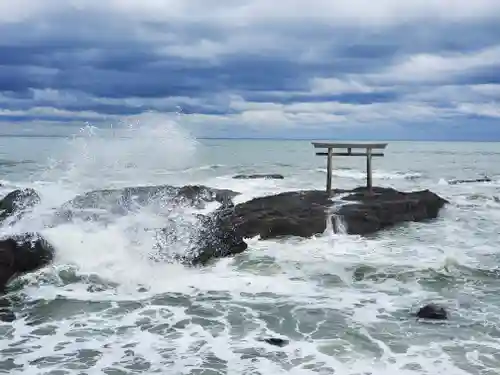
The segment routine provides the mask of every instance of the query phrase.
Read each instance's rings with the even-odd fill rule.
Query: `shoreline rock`
[[[15,320],[15,315],[10,309],[10,305],[8,300],[1,297],[6,293],[6,289],[11,280],[18,276],[36,271],[50,264],[53,260],[55,251],[51,244],[37,233],[25,233],[20,235],[16,235],[0,239],[0,321],[9,322]]]
[[[0,224],[6,219],[10,217],[14,217],[19,220],[26,210],[28,210],[39,204],[41,200],[39,194],[35,190],[30,188],[24,189],[18,189],[13,191],[9,193],[0,200]]]
[[[418,319],[437,320],[446,320],[449,318],[449,314],[443,306],[438,305],[434,303],[430,303],[420,308],[415,315]]]
[[[233,179],[284,179],[284,176],[280,174],[241,174],[233,176]]]
[[[59,221],[67,221],[78,218],[85,220],[104,220],[115,215],[125,215],[139,208],[153,203],[162,206],[171,204],[176,205],[186,205],[204,209],[205,203],[216,202],[221,203],[223,207],[229,207],[233,205],[232,199],[240,193],[227,189],[216,189],[201,185],[188,185],[180,187],[169,185],[155,185],[153,186],[143,186],[96,190],[79,195],[63,204],[55,213]]]
[[[482,178],[472,179],[465,179],[449,180],[448,183],[450,185],[462,184],[467,183],[487,182],[492,182],[492,179],[486,176]]]
[[[37,233],[26,233],[2,238],[0,240],[0,293],[5,293],[5,287],[13,277],[35,271],[51,263],[53,259],[55,251],[50,243]]]
[[[64,205],[62,210],[87,215],[85,209],[92,208],[118,211],[113,213],[127,213],[135,203],[146,204],[152,199],[166,199],[170,202],[197,206],[216,201],[223,205],[208,215],[198,215],[189,230],[192,234],[186,243],[186,253],[175,259],[189,266],[204,265],[217,258],[233,256],[246,250],[248,246],[244,239],[260,235],[261,239],[269,239],[293,236],[308,237],[325,232],[329,218],[335,228],[335,221],[341,218],[345,224],[347,234],[367,235],[406,222],[419,222],[437,218],[442,207],[449,202],[429,190],[401,192],[391,188],[374,187],[371,194],[364,188],[333,191],[333,199],[321,190],[292,191],[257,198],[234,205],[232,199],[240,193],[229,190],[209,188],[205,186],[191,185],[181,187],[157,186],[94,191],[76,197]],[[54,256],[55,248],[37,233],[26,233],[0,239],[0,295],[4,292],[8,283],[17,275],[35,271],[49,264]],[[38,203],[39,197],[33,189],[26,194],[16,191],[9,194],[3,212],[4,216],[22,214],[26,208]],[[177,233],[166,226],[160,234],[174,240]],[[179,224],[172,218],[174,227]]]
[[[337,214],[341,216],[346,224],[348,234],[357,234],[362,235],[371,234],[396,225],[411,222],[420,222],[429,221],[437,218],[441,209],[449,202],[426,188],[426,190],[407,192],[401,192],[391,188],[380,188],[373,188],[374,195],[368,194],[366,188],[362,188],[354,189],[351,194],[344,198],[345,201],[354,202],[354,204],[343,205],[339,210]]]
[[[249,247],[242,236],[230,226],[227,225],[228,223],[221,220],[220,211],[217,211],[209,215],[198,215],[198,229],[191,241],[190,249],[179,259],[185,264],[193,266],[202,266],[216,259],[232,256],[243,252]]]
[[[202,185],[188,185],[180,187],[169,185],[157,185],[153,186],[141,186],[110,189],[95,190],[77,196],[63,205],[63,207],[79,208],[83,209],[88,208],[109,208],[109,205],[115,205],[126,209],[130,208],[133,204],[145,205],[155,199],[163,199],[167,198],[175,203],[184,203],[196,206],[203,202],[212,202],[216,201],[223,204],[232,201],[232,199],[240,193],[227,189],[218,189],[212,188]]]
[[[406,193],[389,188],[376,187],[372,190],[374,194],[369,194],[365,188],[359,188],[352,190],[336,190],[334,194],[344,194],[336,212],[333,212],[334,204],[326,192],[316,190],[287,192],[269,196],[255,198],[247,202],[240,203],[233,208],[224,212],[221,220],[234,227],[236,231],[245,238],[249,238],[259,235],[263,239],[268,239],[289,236],[310,237],[324,232],[327,225],[327,217],[333,213],[344,221],[347,234],[368,235],[389,227],[406,222],[416,222],[434,219],[438,216],[440,210],[448,201],[427,190]]]

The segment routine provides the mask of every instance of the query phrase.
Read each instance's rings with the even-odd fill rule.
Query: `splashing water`
[[[350,194],[346,193],[344,194],[339,194],[331,198],[332,204],[330,211],[327,215],[326,220],[326,225],[325,234],[334,235],[338,234],[342,236],[347,234],[347,230],[346,223],[342,216],[338,214],[340,210],[344,205],[351,203],[343,200],[343,198]]]
[[[81,129],[78,136],[72,138],[66,147],[58,152],[67,159],[49,160],[49,166],[33,184],[42,197],[42,203],[30,214],[10,228],[4,228],[4,233],[40,231],[58,248],[56,264],[74,264],[82,273],[95,273],[101,277],[120,284],[139,284],[144,277],[159,267],[150,259],[154,258],[153,250],[158,243],[149,228],[164,228],[168,222],[178,224],[177,231],[188,227],[181,223],[192,220],[192,212],[186,208],[182,210],[169,206],[169,201],[160,196],[144,204],[134,207],[127,207],[125,212],[114,217],[110,212],[117,212],[116,207],[109,206],[107,215],[111,222],[83,219],[76,216],[69,222],[54,226],[54,209],[61,206],[76,195],[96,189],[130,186],[146,186],[156,184],[176,184],[169,176],[162,175],[162,172],[180,170],[195,159],[196,142],[174,122],[161,116],[146,115],[112,130],[87,126]],[[180,243],[171,245],[177,253],[182,253],[182,247],[193,233],[175,236],[180,239]],[[97,209],[83,215],[102,214]]]
[[[140,181],[150,183],[155,180],[165,179],[165,173],[182,169],[192,164],[195,155],[196,142],[172,120],[158,115],[152,114],[138,118],[132,118],[129,123],[111,129],[99,130],[91,126],[81,129],[80,137],[75,137],[61,160],[68,165],[63,178],[71,184],[87,188],[81,184],[91,182],[98,186],[102,186],[102,180],[111,183],[136,183]]]

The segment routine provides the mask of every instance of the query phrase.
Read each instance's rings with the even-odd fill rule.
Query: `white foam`
[[[389,171],[385,171],[378,169],[374,170],[372,175],[374,179],[384,180],[403,179],[411,180],[421,178],[423,174],[416,172],[407,172]],[[332,176],[337,177],[360,180],[366,179],[366,173],[365,171],[350,169],[339,169],[333,168],[332,172]],[[318,168],[317,171],[325,173],[327,172],[326,168]]]

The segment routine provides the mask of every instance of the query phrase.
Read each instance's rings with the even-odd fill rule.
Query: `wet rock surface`
[[[235,255],[241,253],[246,250],[248,246],[241,234],[236,231],[226,222],[222,221],[218,212],[211,215],[199,215],[199,230],[193,240],[193,246],[191,252],[184,257],[184,260],[193,265],[204,265],[213,259]]]
[[[11,236],[0,239],[0,292],[4,292],[6,285],[13,276],[19,275],[35,271],[47,265],[52,261],[54,254],[54,248],[42,237],[36,233],[26,233],[19,235]]]
[[[26,273],[33,272],[50,264],[54,256],[54,248],[42,237],[36,233],[24,233],[26,234],[10,236],[0,239],[0,321],[11,322],[15,320],[16,316],[11,310],[9,300],[1,295],[5,294],[8,283],[15,277]]]
[[[160,261],[178,261],[189,266],[202,266],[217,258],[226,257],[238,254],[246,250],[248,246],[243,237],[232,228],[227,226],[227,223],[221,222],[219,216],[218,210],[208,215],[195,214],[192,220],[187,220],[181,223],[177,220],[172,219],[168,220],[166,227],[157,231],[156,238],[157,239],[156,254],[153,258]],[[181,252],[175,252],[176,248],[181,250]],[[170,252],[173,248],[174,252]]]
[[[421,319],[436,320],[447,320],[448,318],[448,314],[445,308],[442,306],[432,303],[430,303],[420,308],[416,314],[417,318]]]
[[[388,188],[374,188],[374,194],[367,194],[365,187],[355,190],[343,199],[353,204],[343,205],[338,211],[338,215],[340,215],[346,224],[348,234],[358,234],[362,235],[369,234],[407,222],[418,222],[429,221],[438,217],[440,210],[449,202],[429,190],[416,191],[407,193]]]
[[[451,180],[447,182],[451,185],[470,183],[485,182],[492,182],[492,179],[486,176],[482,178],[472,179],[463,179]]]
[[[261,338],[257,341],[261,341],[274,346],[280,347],[284,347],[288,345],[289,344],[289,340],[278,338],[271,337],[269,338]]]
[[[233,179],[284,179],[284,176],[280,174],[241,174],[233,176]]]
[[[276,238],[286,236],[294,236],[307,237],[325,232],[327,222],[327,216],[335,209],[333,200],[323,191],[312,190],[288,192],[270,196],[256,198],[237,205],[232,210],[226,210],[221,219],[235,228],[236,232],[247,238],[259,235],[263,239]],[[404,222],[429,220],[437,217],[441,208],[448,202],[428,190],[406,193],[387,188],[374,188],[370,194],[365,188],[359,188],[351,191],[338,190],[333,193],[343,195],[341,202],[337,202],[337,208],[335,214],[344,221],[347,233],[364,235],[374,233],[378,231]]]
[[[28,188],[26,189],[18,189],[11,192],[4,197],[0,201],[0,223],[9,217],[13,217],[16,219],[20,219],[25,212],[40,203],[40,197],[37,192],[33,189]]]
[[[190,185],[179,187],[167,185],[159,185],[157,186],[148,186],[128,187],[120,189],[109,189],[92,191],[78,196],[62,205],[57,211],[57,215],[61,221],[67,221],[77,218],[88,220],[104,220],[117,215],[125,215],[142,207],[150,205],[162,208],[168,207],[172,208],[179,205],[193,206],[202,209],[206,203],[218,202],[226,206],[232,205],[232,199],[240,193],[226,189],[215,189],[200,185]]]
[[[158,186],[148,186],[128,187],[121,189],[109,189],[92,191],[76,197],[64,205],[65,207],[80,208],[100,208],[119,207],[123,210],[132,209],[134,204],[141,205],[145,205],[153,201],[162,199],[176,203],[183,203],[192,205],[196,205],[202,202],[212,202],[216,201],[222,203],[230,201],[240,193],[225,189],[215,189],[200,185],[190,185],[179,187],[167,185],[160,185]]]

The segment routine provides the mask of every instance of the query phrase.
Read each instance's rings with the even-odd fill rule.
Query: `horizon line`
[[[240,140],[271,141],[315,141],[326,140],[344,142],[352,141],[367,142],[375,141],[394,142],[456,142],[485,143],[496,143],[500,142],[500,138],[498,139],[434,139],[430,138],[428,139],[396,138],[393,139],[389,138],[345,138],[311,137],[236,137],[198,136],[200,137],[193,137],[198,140],[227,140],[236,141]],[[45,134],[0,134],[0,138],[63,138],[75,138],[86,137],[78,134],[68,135]]]

